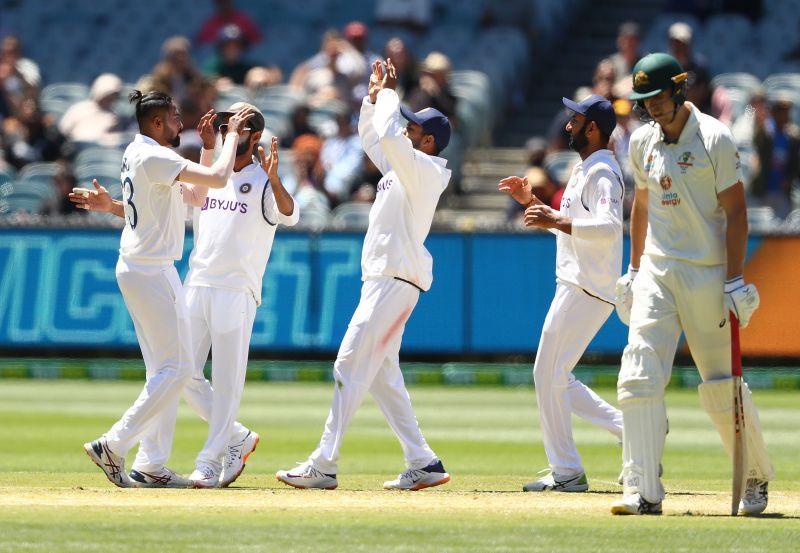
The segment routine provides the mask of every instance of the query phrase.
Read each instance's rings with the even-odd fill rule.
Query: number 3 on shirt
[[[130,177],[126,177],[122,184],[124,204],[124,210],[126,222],[130,225],[131,229],[135,229],[138,222],[138,215],[134,202],[133,204],[134,192],[133,182]]]

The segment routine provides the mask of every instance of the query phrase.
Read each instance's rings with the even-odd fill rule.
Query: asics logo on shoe
[[[96,454],[102,459],[104,458],[104,464],[108,469],[108,474],[110,477],[121,481],[121,471],[120,466],[113,461],[113,453],[110,452],[105,444],[100,443],[99,441],[92,442],[92,447]]]
[[[130,472],[130,477],[138,482],[145,483],[148,477],[152,483],[164,484],[165,485],[169,483],[172,479],[172,475],[168,473],[160,475],[133,470]]]

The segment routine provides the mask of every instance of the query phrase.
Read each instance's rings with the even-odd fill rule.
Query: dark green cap
[[[649,98],[655,96],[664,90],[671,89],[676,85],[686,80],[687,74],[676,59],[672,56],[664,53],[653,53],[644,57],[637,62],[632,70],[633,84],[633,91],[629,98],[634,101]]]

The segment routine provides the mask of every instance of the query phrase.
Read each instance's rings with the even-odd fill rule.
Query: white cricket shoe
[[[584,472],[570,476],[559,475],[551,472],[551,473],[536,481],[525,484],[523,487],[523,492],[541,492],[545,491],[566,492],[586,492],[589,488],[587,478]]]
[[[662,515],[662,502],[653,503],[649,502],[641,497],[639,492],[624,496],[621,500],[613,501],[611,509],[612,514],[621,515]]]
[[[761,513],[766,509],[768,502],[768,481],[752,478],[747,480],[745,493],[739,504],[739,513],[746,515],[756,515]]]
[[[279,470],[276,474],[276,478],[280,481],[288,485],[296,488],[305,489],[314,488],[332,490],[338,488],[338,482],[336,478],[336,474],[326,474],[321,472],[314,467],[311,461],[307,461],[289,471]]]
[[[394,480],[384,482],[384,489],[393,489],[415,491],[444,484],[450,481],[450,476],[445,470],[441,461],[437,459],[429,465],[420,469],[409,469],[402,473]]]
[[[94,441],[84,444],[84,449],[90,458],[105,474],[109,481],[119,487],[131,487],[131,482],[125,471],[125,458],[114,454],[108,447],[106,437],[102,437]]]
[[[260,438],[258,434],[249,430],[247,435],[244,439],[228,445],[228,450],[223,460],[222,471],[219,477],[219,487],[227,487],[237,479],[244,469],[246,461],[256,448],[259,442]]]
[[[132,469],[129,475],[132,487],[143,488],[188,488],[192,487],[191,482],[168,467],[163,467],[155,471],[144,471]]]
[[[219,486],[220,480],[220,475],[214,467],[206,463],[198,463],[195,470],[190,474],[189,479],[192,488],[214,488]]]

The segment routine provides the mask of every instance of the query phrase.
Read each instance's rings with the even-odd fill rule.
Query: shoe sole
[[[449,474],[437,482],[426,484],[419,484],[413,487],[409,488],[398,488],[388,487],[384,486],[384,489],[389,490],[412,491],[418,491],[423,489],[437,486],[442,485],[449,482],[451,478]]]
[[[103,473],[110,482],[116,486],[122,488],[127,488],[132,486],[130,484],[126,485],[118,482],[113,479],[108,474],[103,467],[102,460],[99,458],[97,458],[91,445],[91,443],[85,443],[83,447],[85,451],[91,460]]]
[[[241,474],[246,466],[246,462],[250,456],[255,450],[260,441],[260,436],[257,434],[255,434],[256,438],[253,446],[249,452],[243,456],[243,463],[241,469],[230,479],[223,482],[220,482],[218,487],[226,488],[235,481]]]
[[[295,484],[283,479],[276,475],[276,479],[281,482],[291,487],[298,489],[314,489],[331,490],[335,490],[338,486],[338,484],[334,485],[330,487],[312,486],[303,486]]]
[[[652,515],[658,516],[662,514],[662,511],[654,512],[645,512],[647,513],[631,512],[626,506],[620,505],[612,505],[611,509],[611,513],[615,515]]]

